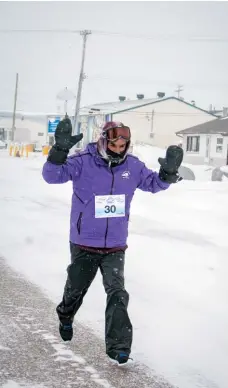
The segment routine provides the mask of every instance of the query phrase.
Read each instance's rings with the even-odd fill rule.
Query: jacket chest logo
[[[129,179],[130,177],[130,171],[124,171],[121,175],[123,179]]]

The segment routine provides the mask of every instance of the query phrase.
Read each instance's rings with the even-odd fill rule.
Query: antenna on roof
[[[165,93],[163,92],[157,92],[157,97],[160,98],[164,98],[165,97]]]
[[[177,95],[178,99],[180,99],[180,91],[181,93],[184,89],[183,90],[183,85],[177,85],[177,90],[174,91],[178,94]]]

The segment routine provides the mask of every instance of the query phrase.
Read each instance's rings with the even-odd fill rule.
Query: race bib
[[[95,196],[95,218],[101,218],[120,217],[124,217],[125,215],[125,196],[124,194],[122,195],[115,195],[99,196]]]

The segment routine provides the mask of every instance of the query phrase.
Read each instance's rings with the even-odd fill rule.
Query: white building
[[[131,128],[133,145],[139,142],[164,148],[171,144],[179,144],[180,139],[176,134],[177,131],[209,121],[213,120],[217,116],[175,97],[151,99],[144,99],[142,95],[139,95],[137,100],[127,100],[100,104],[96,104],[82,108],[80,112],[81,129],[85,134],[84,138],[86,142],[97,139],[101,127],[105,122],[110,120],[115,121],[120,121]]]
[[[198,164],[208,164],[217,167],[228,165],[228,117],[224,118],[218,119],[208,122],[176,132],[183,139],[184,161],[185,163]]]
[[[36,145],[39,148],[46,144],[53,144],[53,137],[54,133],[48,133],[48,124],[50,120],[57,118],[57,117],[61,119],[63,116],[57,113],[43,113],[21,112],[16,112],[15,128],[15,132],[14,141],[20,143],[28,143]],[[0,140],[10,142],[12,138],[12,126],[13,116],[12,112],[4,111],[0,111]]]

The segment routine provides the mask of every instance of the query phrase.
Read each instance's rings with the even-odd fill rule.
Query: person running
[[[104,126],[97,142],[89,143],[85,149],[68,157],[69,150],[82,139],[83,133],[72,137],[72,126],[69,118],[65,118],[58,124],[55,134],[55,142],[43,167],[43,179],[50,184],[62,184],[69,181],[73,182],[73,190],[70,223],[70,241],[71,263],[67,269],[68,274],[62,300],[56,308],[60,323],[58,328],[63,341],[70,341],[73,336],[73,323],[74,317],[80,307],[89,288],[99,268],[102,274],[104,288],[107,295],[107,301],[105,313],[105,333],[106,353],[111,359],[123,364],[127,362],[131,352],[133,329],[128,313],[129,294],[125,288],[124,274],[125,254],[127,247],[128,227],[130,212],[130,207],[136,188],[146,192],[156,193],[168,189],[170,185],[181,180],[178,171],[183,159],[183,149],[177,146],[170,146],[167,150],[165,158],[159,158],[160,168],[158,173],[147,168],[143,162],[128,152],[131,140],[131,132],[129,127],[119,122],[107,122]]]

